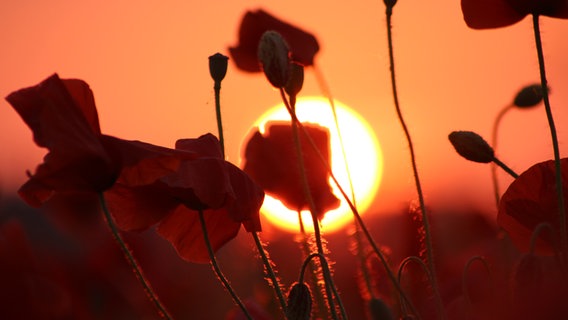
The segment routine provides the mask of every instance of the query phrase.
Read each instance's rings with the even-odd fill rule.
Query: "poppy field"
[[[442,210],[430,205],[412,123],[407,121],[404,97],[412,93],[399,87],[398,70],[396,26],[397,0],[383,0],[386,38],[369,41],[383,41],[386,49],[384,74],[388,75],[390,104],[406,155],[397,165],[411,174],[412,197],[399,211],[384,217],[363,212],[352,180],[344,143],[333,93],[316,61],[321,39],[315,34],[264,9],[246,10],[237,27],[237,41],[202,59],[209,71],[213,102],[205,108],[215,119],[216,126],[195,136],[178,138],[171,147],[133,139],[125,139],[103,131],[105,118],[97,107],[97,91],[89,82],[57,71],[22,88],[14,88],[4,99],[30,132],[34,145],[46,151],[41,162],[28,171],[15,199],[2,199],[0,218],[0,319],[366,319],[563,319],[568,317],[568,163],[559,134],[566,127],[555,119],[552,95],[561,88],[547,82],[547,55],[542,44],[541,20],[568,19],[568,0],[460,0],[463,24],[477,32],[490,32],[531,18],[534,55],[538,82],[520,86],[493,120],[490,137],[466,129],[447,132],[447,148],[472,166],[483,166],[493,182],[485,186],[494,199],[490,213],[477,208]],[[290,117],[285,121],[268,121],[263,128],[253,126],[240,147],[240,162],[228,156],[231,131],[227,129],[226,113],[232,102],[224,98],[226,76],[232,72],[263,78],[264,86],[254,90],[272,92]],[[542,159],[517,172],[514,162],[498,145],[502,121],[509,112],[532,110],[546,120],[546,142],[554,157]],[[299,119],[296,106],[308,75],[314,75],[336,124],[328,127]],[[269,195],[294,214],[294,234],[268,225],[263,204]],[[350,223],[339,232],[326,232],[324,217],[342,205],[349,207]],[[340,182],[330,164],[342,158],[349,183]],[[340,147],[332,146],[331,131],[339,137]]]

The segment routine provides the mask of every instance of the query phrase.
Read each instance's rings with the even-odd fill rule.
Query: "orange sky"
[[[245,10],[260,7],[315,34],[322,48],[315,61],[325,75],[335,98],[357,110],[373,127],[383,147],[384,177],[374,208],[381,212],[416,198],[408,156],[408,148],[396,116],[390,93],[383,1],[334,2],[326,1],[271,1],[268,6],[259,1],[140,1],[0,1],[0,95],[4,97],[16,89],[36,84],[54,72],[65,78],[81,78],[89,83],[95,94],[103,132],[127,139],[135,139],[172,147],[177,138],[193,137],[216,130],[212,81],[209,76],[207,57],[217,51],[228,54],[227,47],[236,44],[239,21]],[[531,24],[528,19],[508,28],[484,31],[469,30],[463,21],[458,0],[428,1],[400,0],[394,11],[394,36],[401,106],[414,139],[424,191],[430,204],[472,203],[492,209],[493,202],[488,165],[470,163],[456,155],[446,137],[453,130],[474,130],[489,139],[493,118],[520,87],[539,79]],[[238,162],[240,143],[252,124],[266,109],[279,103],[279,96],[260,74],[244,74],[231,65],[221,93],[228,158]],[[503,121],[498,157],[520,173],[534,162],[552,158],[552,152],[544,107],[532,110],[511,112]],[[46,152],[33,144],[30,131],[6,102],[1,99],[0,104],[0,182],[4,193],[13,193],[25,179],[25,169],[34,169]],[[562,155],[568,154],[568,131],[561,125],[568,122],[568,91],[564,89],[568,82],[568,22],[543,17],[542,26],[553,110],[559,131]],[[307,69],[303,95],[320,95],[313,72]],[[503,174],[503,187],[512,181]]]

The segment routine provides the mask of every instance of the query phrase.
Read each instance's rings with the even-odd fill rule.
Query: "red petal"
[[[557,198],[556,194],[555,171],[554,160],[536,164],[520,175],[509,187],[501,199],[497,221],[508,233],[516,245],[523,251],[528,251],[531,236],[537,225],[541,223],[549,223],[557,236],[559,231],[559,219]],[[549,234],[545,229],[541,236],[548,241],[537,241],[537,250],[541,253],[548,253],[552,252]],[[568,163],[568,159],[561,159],[562,170],[564,199],[568,200]]]
[[[157,230],[164,238],[170,241],[181,257],[187,261],[199,263],[208,263],[210,259],[204,238],[198,213],[183,206],[179,206],[176,210],[162,221]],[[226,243],[236,236],[240,227],[240,223],[234,221],[228,214],[226,210],[205,210],[204,215],[210,242],[214,251],[216,251]]]
[[[523,19],[528,13],[521,13],[512,7],[507,0],[461,0],[461,4],[463,16],[466,23],[470,28],[477,29],[484,29],[504,27],[511,25]]]
[[[263,10],[247,11],[242,20],[239,31],[239,42],[238,46],[229,48],[231,56],[238,68],[250,72],[259,72],[261,71],[257,57],[258,44],[263,33],[269,30],[273,30],[281,34],[289,45],[293,60],[305,66],[313,65],[314,56],[319,50],[319,45],[315,36],[290,24],[280,20]]]
[[[210,157],[222,159],[222,152],[220,144],[218,139],[212,134],[208,133],[196,139],[181,139],[176,141],[175,149],[182,150],[192,152],[205,157]]]
[[[254,134],[247,144],[245,151],[245,158],[244,171],[268,193],[279,199],[284,205],[293,210],[307,209],[309,206],[304,196],[302,183],[292,135],[292,130],[290,124],[276,123],[269,123],[267,127],[267,134],[263,137],[258,131]],[[300,131],[300,136],[306,174],[318,215],[320,219],[326,211],[336,208],[339,204],[339,200],[332,194],[329,182],[329,175],[326,168],[322,164],[319,157],[305,137]],[[322,155],[329,162],[330,158],[329,145],[329,134],[324,128],[314,125],[303,125]]]
[[[230,198],[228,201],[227,208],[233,220],[242,222],[247,232],[257,232],[261,231],[261,226],[259,214],[259,211],[264,199],[264,191],[255,183],[251,179],[247,174],[231,164],[227,163],[231,184],[235,194],[235,198]]]

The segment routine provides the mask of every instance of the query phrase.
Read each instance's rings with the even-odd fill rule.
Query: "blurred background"
[[[218,51],[228,56],[228,47],[236,45],[239,22],[246,11],[261,8],[317,36],[321,49],[314,60],[324,75],[336,99],[356,110],[373,128],[382,147],[384,166],[380,189],[365,217],[373,231],[391,247],[413,245],[401,230],[409,223],[398,215],[417,199],[406,144],[393,104],[388,69],[385,10],[382,1],[335,2],[323,1],[271,1],[269,5],[258,1],[121,1],[115,2],[55,0],[50,2],[26,0],[0,2],[0,96],[38,83],[56,71],[62,78],[81,78],[90,84],[96,99],[103,133],[173,147],[175,140],[216,131],[213,86],[208,69],[208,57]],[[426,201],[434,213],[480,212],[491,226],[496,212],[492,191],[489,166],[465,161],[455,153],[446,136],[453,130],[472,130],[490,140],[493,119],[503,107],[509,105],[519,88],[540,80],[531,23],[528,19],[507,28],[483,31],[471,30],[464,24],[458,0],[446,0],[437,2],[400,0],[393,13],[393,31],[401,107],[413,138]],[[36,260],[45,289],[54,298],[53,273],[60,277],[61,270],[90,270],[66,280],[77,283],[95,273],[105,279],[92,289],[101,294],[100,304],[125,300],[126,310],[119,318],[153,317],[151,308],[98,218],[92,216],[92,232],[73,231],[57,222],[58,218],[28,208],[15,197],[17,188],[26,180],[25,172],[40,163],[45,151],[34,145],[31,132],[4,99],[0,103],[0,187],[2,207],[0,217],[5,243],[29,242],[29,256]],[[177,315],[200,315],[200,319],[220,319],[233,305],[208,267],[182,262],[169,245],[150,230],[141,234],[129,234],[133,248],[167,306]],[[228,160],[239,163],[242,143],[258,117],[281,101],[262,74],[241,73],[230,61],[228,74],[223,82],[221,96]],[[497,156],[519,174],[536,162],[553,158],[544,107],[527,110],[509,112],[502,122]],[[568,100],[568,61],[567,22],[544,17],[541,24],[553,112],[558,127],[561,155],[566,155]],[[244,234],[220,251],[221,260],[238,291],[256,301],[266,296],[260,265],[248,235]],[[268,240],[274,259],[287,286],[295,280],[301,258],[292,235],[279,231],[264,223],[263,239]],[[327,236],[338,275],[345,276],[343,293],[357,292],[354,266],[349,263],[350,251],[342,244],[349,228]],[[302,96],[322,95],[312,70],[307,69]],[[92,257],[107,257],[105,243],[118,261],[102,262]],[[506,174],[499,174],[503,192],[511,180]],[[110,293],[122,299],[109,299],[101,283],[111,285]],[[389,232],[377,221],[395,221]],[[288,252],[298,253],[297,260],[287,258]],[[122,270],[123,274],[106,274],[111,270]],[[213,302],[217,307],[198,310]]]

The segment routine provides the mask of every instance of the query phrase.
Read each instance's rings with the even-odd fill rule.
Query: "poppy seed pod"
[[[309,288],[306,284],[302,282],[293,284],[288,294],[288,298],[287,319],[294,320],[309,320],[311,315],[312,302],[311,293]]]
[[[459,155],[471,161],[483,163],[488,163],[494,161],[494,151],[488,143],[480,136],[476,133],[469,131],[454,131],[449,135],[449,139],[452,144]]]
[[[228,66],[228,57],[220,53],[217,53],[209,57],[209,70],[211,76],[215,82],[221,82],[224,78],[226,74]]]
[[[285,88],[286,93],[291,97],[295,97],[301,90],[303,85],[304,77],[304,67],[298,63],[292,62],[289,68],[289,77],[287,82]]]
[[[289,68],[290,61],[289,56],[289,48],[283,37],[278,33],[274,31],[266,31],[262,36],[259,43],[257,56],[264,72],[269,81],[274,87],[279,88],[285,87],[288,80]]]
[[[378,298],[372,298],[368,303],[368,307],[370,312],[371,318],[371,319],[376,320],[390,320],[394,319],[394,318],[391,311],[383,300]]]
[[[516,96],[513,103],[515,107],[522,108],[529,108],[538,105],[543,99],[543,92],[541,84],[532,84],[521,89]]]

